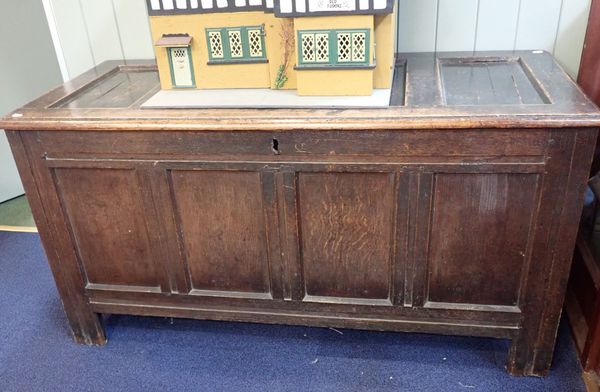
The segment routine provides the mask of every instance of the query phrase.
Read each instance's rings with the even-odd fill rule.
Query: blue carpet
[[[585,391],[581,376],[581,371],[567,327],[563,323],[552,371],[547,378],[514,378],[505,373],[504,366],[508,345],[504,340],[342,330],[342,334],[330,329],[154,318],[111,316],[106,321],[109,344],[101,348],[76,345],[70,338],[66,320],[37,234],[0,233],[0,391],[287,391]]]

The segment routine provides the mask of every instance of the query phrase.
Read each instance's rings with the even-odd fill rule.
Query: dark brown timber
[[[98,314],[110,313],[500,337],[512,340],[507,369],[514,375],[544,375],[550,368],[556,333],[564,297],[586,182],[600,119],[600,113],[546,52],[399,54],[391,108],[373,110],[241,110],[140,110],[139,105],[159,87],[154,66],[106,63],[5,117],[0,126],[6,128],[74,336],[79,343],[102,344],[106,341]]]

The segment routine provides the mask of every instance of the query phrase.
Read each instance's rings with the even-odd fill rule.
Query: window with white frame
[[[298,65],[307,67],[314,66],[337,66],[360,65],[368,65],[370,60],[369,53],[369,43],[370,32],[366,29],[354,29],[350,30],[304,30],[298,32]]]
[[[207,44],[208,48],[210,62],[217,63],[232,63],[243,62],[266,61],[266,53],[264,41],[264,26],[243,26],[241,27],[213,28],[206,29]]]

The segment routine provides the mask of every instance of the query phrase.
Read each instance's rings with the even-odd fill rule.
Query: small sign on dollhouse
[[[351,11],[355,10],[355,6],[356,2],[353,0],[317,0],[309,3],[310,11],[316,12],[339,11]]]
[[[395,29],[394,0],[147,0],[150,21],[162,90],[174,97],[174,106],[187,106],[181,102],[182,97],[204,97],[211,107],[221,99],[227,105],[238,107],[274,107],[286,105],[341,107],[342,97],[355,97],[348,106],[353,107],[361,106],[374,107],[372,101],[378,99],[377,107],[389,97],[395,68],[394,33]]]

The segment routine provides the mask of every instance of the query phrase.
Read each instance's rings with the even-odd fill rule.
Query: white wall
[[[420,51],[497,50],[542,49],[553,53],[573,78],[577,74],[590,10],[591,0],[399,0],[398,27],[398,52]]]
[[[398,0],[398,48],[398,52],[425,51],[542,49],[552,52],[572,76],[576,75],[579,65],[591,0]],[[55,11],[55,18],[69,76],[72,77],[107,59],[119,59],[152,58],[153,54],[144,0],[49,0]]]
[[[107,60],[122,59],[148,59],[154,57],[147,16],[145,0],[47,0],[46,8],[52,15],[59,42],[59,56],[64,58],[67,77],[72,78]]]
[[[0,117],[24,104],[30,100],[54,87],[62,81],[52,42],[49,36],[49,30],[40,0],[19,0],[17,1],[0,1]],[[16,197],[24,193],[4,131],[0,130],[0,202]]]

